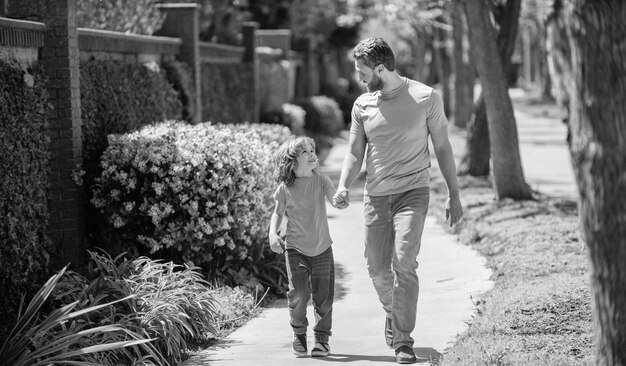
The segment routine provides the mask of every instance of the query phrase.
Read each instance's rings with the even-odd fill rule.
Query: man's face
[[[373,92],[382,89],[384,85],[384,82],[381,77],[377,75],[376,71],[364,64],[362,60],[355,60],[355,70],[357,74],[359,81],[365,83],[369,92]]]

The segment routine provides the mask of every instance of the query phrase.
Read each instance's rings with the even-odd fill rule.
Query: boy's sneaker
[[[311,356],[314,357],[325,357],[329,355],[330,353],[330,348],[328,343],[320,342],[316,342],[314,348],[312,349]]]
[[[295,334],[294,336],[294,340],[292,346],[292,350],[294,355],[298,357],[303,357],[307,355],[307,343],[306,334]]]

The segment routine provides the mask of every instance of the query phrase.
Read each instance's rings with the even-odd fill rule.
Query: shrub
[[[83,167],[86,172],[86,182],[91,182],[92,177],[99,174],[98,165],[102,153],[107,146],[107,135],[112,134],[118,134],[134,131],[153,122],[169,119],[180,119],[182,108],[176,91],[168,82],[164,72],[155,64],[140,65],[115,61],[103,61],[91,60],[82,62],[80,66],[81,78],[81,111],[83,126]]]
[[[279,145],[293,137],[293,135],[288,127],[275,124],[245,123],[240,124],[228,125],[218,125],[222,128],[226,128],[230,130],[234,133],[242,133],[247,134],[249,133],[256,134],[261,141],[267,144],[272,144]]]
[[[306,113],[303,108],[294,104],[284,103],[279,111],[266,112],[261,116],[261,120],[263,123],[283,125],[288,127],[292,134],[300,136],[305,134],[304,126]]]
[[[276,127],[276,132],[264,133],[265,125],[214,125],[207,123],[192,125],[172,121],[146,127],[136,133],[109,136],[109,145],[102,158],[102,174],[96,179],[92,202],[124,241],[138,242],[150,249],[152,253],[169,249],[178,252],[184,261],[191,261],[205,269],[213,278],[246,267],[270,255],[269,250],[250,251],[251,245],[266,242],[266,229],[272,209],[272,156],[277,144],[271,141],[276,136],[284,140],[288,135],[284,127]]]
[[[70,303],[77,302],[82,305],[100,301],[120,301],[90,315],[86,323],[97,324],[118,324],[140,335],[142,339],[150,339],[158,357],[155,361],[160,365],[165,359],[174,364],[179,364],[185,350],[189,348],[189,343],[203,340],[215,333],[216,303],[209,290],[209,285],[194,267],[183,266],[142,257],[131,260],[126,259],[123,254],[113,258],[107,254],[89,253],[91,257],[90,268],[86,277],[73,272],[64,278],[53,295],[59,303]],[[131,353],[111,352],[106,355],[106,364],[114,364],[122,360],[133,360]],[[140,349],[135,349],[137,355],[146,354]]]
[[[305,128],[306,134],[314,139],[316,143],[316,149],[321,161],[323,161],[324,150],[330,149],[333,145],[332,139],[337,136],[344,127],[343,115],[336,101],[326,96],[315,96],[301,100],[297,103],[305,110]]]
[[[131,347],[140,354],[145,354],[141,359],[143,365],[155,365],[149,359],[164,365],[169,364],[158,355],[149,343],[152,339],[147,339],[118,323],[118,314],[112,313],[107,320],[98,324],[90,319],[96,313],[108,313],[102,310],[131,299],[133,295],[103,304],[97,304],[102,297],[86,298],[66,304],[62,304],[45,316],[42,311],[44,304],[58,285],[66,270],[64,267],[58,274],[51,277],[38,291],[25,309],[20,305],[20,314],[13,328],[0,347],[0,364],[16,366],[37,365],[68,364],[83,366],[102,364],[106,361],[120,361],[120,357],[107,357],[107,353],[114,355],[117,350],[132,360],[137,359],[124,348]],[[76,309],[82,304],[95,304]]]
[[[162,63],[162,66],[165,71],[168,82],[178,93],[180,101],[182,105],[182,119],[183,119],[191,123],[198,107],[196,104],[196,96],[194,82],[191,69],[187,63],[179,61],[170,61]]]
[[[254,77],[252,64],[248,63],[242,64],[223,64],[201,63],[201,86],[203,102],[203,108],[202,115],[204,121],[211,121],[215,123],[227,123],[258,122],[254,120],[255,110],[255,102]]]
[[[155,0],[136,0],[132,1],[116,0],[102,0],[98,1],[86,0],[78,0],[76,5],[77,9],[77,15],[76,19],[78,27],[101,29],[138,34],[152,35],[156,31],[161,28],[164,17],[156,6],[159,1]]]
[[[47,204],[49,145],[47,116],[48,108],[43,69],[36,63],[22,70],[22,66],[0,60],[0,147],[2,151],[0,158],[0,286],[2,293],[0,300],[0,334],[4,321],[9,321],[16,315],[21,294],[26,293],[28,297],[32,296],[49,275],[49,262],[54,249],[46,233],[48,224],[48,211]]]
[[[320,135],[334,137],[344,128],[343,115],[336,101],[329,97],[320,95],[311,97],[297,103],[305,110],[305,129],[309,135]]]
[[[282,105],[290,101],[293,97],[292,85],[290,85],[293,81],[293,75],[291,71],[295,67],[292,62],[284,59],[278,59],[279,56],[270,54],[259,58],[258,76],[259,80],[259,96],[260,110],[264,112],[280,110]],[[267,52],[278,52],[281,56],[282,50],[269,48],[261,51]],[[256,51],[259,52],[259,47]]]
[[[305,124],[306,111],[301,107],[294,104],[286,103],[282,105],[282,113],[284,117],[285,124],[290,127],[292,132],[297,135],[303,135],[305,134],[304,130]]]

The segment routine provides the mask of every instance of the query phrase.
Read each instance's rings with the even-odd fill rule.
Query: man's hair
[[[307,148],[310,146],[315,150],[315,143],[313,139],[309,137],[297,137],[283,143],[279,148],[275,156],[276,172],[275,179],[280,183],[285,183],[285,185],[291,185],[295,180],[295,170],[297,167],[297,162],[296,158]]]
[[[353,48],[352,55],[355,60],[361,60],[367,66],[372,69],[381,64],[386,67],[390,71],[395,71],[395,58],[392,50],[385,40],[381,38],[373,37],[361,41]]]

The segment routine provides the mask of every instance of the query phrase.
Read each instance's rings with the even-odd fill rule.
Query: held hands
[[[285,243],[284,241],[278,234],[274,233],[270,233],[269,237],[270,245],[271,250],[276,253],[280,254],[284,252],[284,247]]]
[[[349,206],[349,191],[345,188],[339,188],[335,194],[333,198],[333,206],[339,209],[344,209]]]
[[[450,221],[449,222],[450,227],[458,223],[461,219],[463,215],[463,211],[461,202],[458,196],[453,197],[448,197],[445,204],[445,211],[446,221]]]

